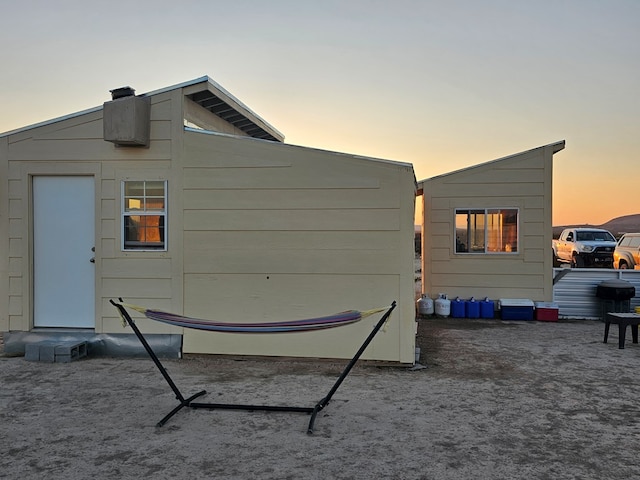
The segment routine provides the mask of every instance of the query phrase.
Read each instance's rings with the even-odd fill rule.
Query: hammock
[[[330,316],[294,321],[237,324],[220,322],[209,322],[136,306],[119,303],[110,300],[111,304],[118,309],[119,313],[126,325],[130,326],[151,358],[180,403],[157,423],[158,428],[162,426],[172,417],[184,407],[190,407],[196,409],[231,409],[252,411],[257,410],[268,411],[306,413],[311,415],[307,432],[312,435],[317,414],[328,405],[332,397],[349,373],[364,351],[382,327],[389,319],[392,312],[396,306],[396,301],[392,302],[390,307],[361,312],[352,310]],[[196,398],[206,394],[205,390],[200,391],[188,397],[183,396],[180,390],[174,382],[165,368],[130,316],[125,307],[131,308],[144,314],[149,318],[171,324],[193,328],[204,328],[208,330],[261,333],[270,332],[306,331],[316,329],[329,328],[353,323],[365,317],[381,311],[386,310],[385,314],[378,320],[375,326],[338,378],[327,395],[311,407],[267,405],[208,403],[194,402]]]
[[[388,310],[389,307],[379,308],[364,311],[350,310],[338,313],[333,315],[314,318],[290,321],[246,323],[216,322],[187,317],[159,310],[155,310],[128,304],[123,305],[139,312],[149,319],[180,327],[219,332],[242,333],[279,333],[312,331],[342,326],[352,324],[366,317],[382,311]]]

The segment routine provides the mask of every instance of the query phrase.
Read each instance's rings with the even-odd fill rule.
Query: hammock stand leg
[[[313,409],[307,431],[308,435],[312,435],[317,414],[328,405],[331,399],[358,360],[367,347],[385,323],[396,306],[396,302],[394,301],[384,315],[383,315],[374,328],[345,368],[330,390],[329,393],[318,402]]]
[[[172,417],[183,408],[190,405],[192,400],[205,394],[205,389],[187,398],[184,397],[162,364],[157,356],[127,312],[123,305],[116,303],[112,300],[109,301],[115,306],[132,329],[164,378],[174,393],[176,398],[181,403],[170,412],[155,425],[161,427]]]
[[[196,398],[205,394],[205,389],[185,399],[152,349],[129,315],[123,305],[110,301],[119,310],[123,317],[131,327],[138,338],[175,394],[180,403],[156,425],[162,427],[173,415],[186,406],[196,409],[226,409],[252,411],[269,411],[303,413],[312,415],[307,430],[308,435],[312,435],[317,414],[328,405],[333,396],[367,347],[385,323],[397,305],[395,301],[381,318],[342,372],[326,396],[316,403],[314,407],[305,407],[258,405],[227,404],[213,403],[204,403],[192,402]]]

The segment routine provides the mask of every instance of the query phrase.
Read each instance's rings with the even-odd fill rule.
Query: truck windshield
[[[594,231],[584,231],[582,232],[577,232],[576,237],[576,241],[608,241],[615,242],[615,238],[608,232]]]

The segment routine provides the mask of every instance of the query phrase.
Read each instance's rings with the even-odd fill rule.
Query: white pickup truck
[[[572,268],[591,267],[597,267],[612,268],[613,264],[613,255],[616,245],[616,238],[608,231],[603,229],[591,228],[570,228],[563,230],[558,240],[552,240],[553,258],[553,263],[554,267],[560,266],[561,263],[569,263]]]

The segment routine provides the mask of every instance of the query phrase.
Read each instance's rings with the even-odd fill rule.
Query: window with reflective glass
[[[167,186],[166,181],[124,181],[122,190],[123,196],[122,220],[123,236],[123,250],[166,250],[166,240],[165,236],[166,224],[166,210]]]
[[[518,209],[508,208],[498,208],[494,209],[455,209],[455,253],[478,253],[482,254],[495,253],[518,253]]]

